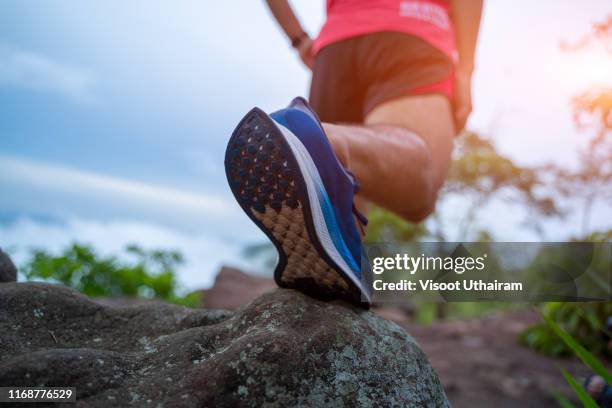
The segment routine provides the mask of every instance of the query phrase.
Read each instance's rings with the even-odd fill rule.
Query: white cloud
[[[190,234],[150,223],[113,221],[105,222],[73,218],[61,224],[50,224],[35,221],[29,218],[21,218],[7,225],[0,225],[0,246],[10,251],[17,265],[21,265],[28,257],[28,253],[31,248],[43,248],[56,253],[74,241],[91,245],[102,255],[120,255],[127,244],[135,243],[146,249],[176,249],[185,256],[186,264],[178,268],[178,281],[190,290],[205,288],[211,286],[220,267],[225,264],[241,267],[246,270],[258,269],[252,263],[241,259],[241,244],[228,243],[204,234]]]
[[[41,214],[63,218],[81,217],[87,219],[110,220],[124,219],[153,223],[192,232],[207,230],[209,234],[216,230],[219,236],[230,237],[237,239],[257,239],[262,236],[248,220],[229,193],[222,195],[182,190],[176,188],[145,183],[52,164],[37,162],[0,154],[0,211]]]
[[[9,176],[11,182],[25,183],[35,187],[70,193],[81,193],[85,195],[97,195],[118,197],[152,202],[161,206],[177,207],[189,211],[202,211],[217,214],[226,213],[227,207],[224,201],[216,197],[200,194],[123,179],[67,167],[42,163],[0,155],[0,181],[4,180],[2,174]]]
[[[96,79],[91,73],[64,63],[59,62],[45,55],[26,50],[16,49],[0,43],[0,86],[8,86],[22,88],[30,90],[57,93],[77,103],[91,103],[96,101],[93,89],[96,83]]]

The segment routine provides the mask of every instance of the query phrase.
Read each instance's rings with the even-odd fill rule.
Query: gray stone
[[[449,406],[436,374],[418,345],[400,327],[369,312],[341,303],[328,303],[312,299],[295,291],[280,289],[264,295],[235,312],[191,309],[160,303],[128,307],[110,307],[99,304],[64,287],[37,283],[9,283],[0,286],[0,386],[73,386],[77,388],[78,406],[119,406],[214,407],[263,406],[276,407],[299,406],[310,407]]]
[[[14,264],[8,255],[0,249],[0,283],[9,282],[15,282],[17,278],[17,270]]]

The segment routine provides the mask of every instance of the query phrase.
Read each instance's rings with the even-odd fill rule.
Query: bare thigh
[[[455,132],[450,103],[445,96],[436,94],[429,94],[399,98],[381,104],[374,108],[365,118],[365,125],[370,126],[383,125],[400,127],[414,133],[426,143],[430,151],[434,169],[435,188],[439,189],[443,183],[451,163],[451,156]]]
[[[411,221],[420,221],[433,211],[439,189],[442,185],[450,164],[454,130],[449,103],[445,97],[434,95],[427,95],[402,98],[382,104],[374,109],[367,117],[365,125],[340,125],[324,124],[327,133],[341,162],[355,174],[362,187],[356,201],[360,209],[367,213],[367,202],[371,201]]]

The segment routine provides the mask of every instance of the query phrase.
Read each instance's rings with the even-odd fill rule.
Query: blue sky
[[[255,104],[268,111],[286,104],[293,96],[306,93],[309,79],[265,9],[263,1],[135,1],[43,2],[7,0],[0,7],[0,246],[15,248],[20,260],[28,246],[45,246],[56,249],[75,239],[91,242],[105,252],[115,252],[129,241],[152,247],[176,247],[185,251],[189,263],[180,273],[190,287],[209,285],[221,263],[249,265],[237,256],[244,243],[261,241],[264,237],[243,216],[226,186],[222,163],[226,139],[241,116]],[[583,143],[571,123],[569,98],[594,83],[612,83],[612,62],[597,50],[568,56],[559,50],[559,42],[587,32],[589,24],[612,12],[608,1],[593,0],[579,4],[568,1],[517,2],[498,0],[486,4],[474,86],[475,108],[469,127],[495,137],[503,151],[526,163],[553,161],[573,163],[576,148]],[[323,1],[302,0],[293,2],[310,33],[316,33],[324,18]],[[521,239],[510,228],[515,219],[498,225],[501,239]],[[550,231],[571,231],[572,225],[552,225]]]

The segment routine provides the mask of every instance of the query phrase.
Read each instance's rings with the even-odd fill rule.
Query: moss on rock
[[[281,289],[262,296],[236,312],[195,310],[159,303],[123,308],[102,306],[66,288],[47,284],[11,283],[0,286],[0,385],[27,386],[77,386],[79,405],[105,407],[114,404],[184,407],[289,406],[371,407],[386,406],[449,406],[436,374],[416,342],[398,326],[371,313],[339,302],[321,302],[294,291]],[[32,317],[36,309],[40,317]]]

